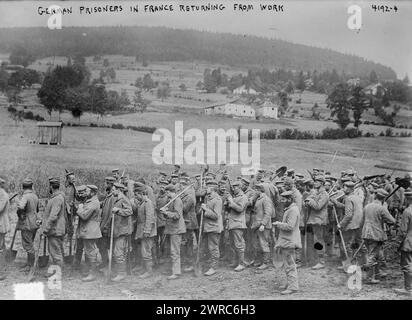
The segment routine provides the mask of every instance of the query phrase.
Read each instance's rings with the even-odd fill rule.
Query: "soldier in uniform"
[[[125,195],[126,187],[119,183],[114,183],[113,198],[114,196],[113,205],[111,211],[114,220],[113,227],[114,225],[113,240],[113,253],[114,269],[116,276],[110,280],[117,282],[123,280],[126,275],[126,262],[128,239],[132,232],[132,208],[130,200]],[[111,218],[109,221],[109,228],[111,228]]]
[[[365,267],[368,271],[366,280],[370,284],[375,284],[380,282],[376,277],[379,273],[379,269],[384,262],[383,243],[387,240],[387,236],[384,230],[384,223],[395,224],[395,219],[390,214],[387,209],[383,207],[383,203],[388,194],[384,189],[378,189],[376,193],[376,199],[365,207],[364,212],[365,219],[362,231],[362,238],[364,239],[367,250],[367,255]]]
[[[10,229],[9,212],[8,214],[9,208],[9,197],[5,189],[6,181],[0,176],[0,281],[6,279],[7,275],[6,274],[6,266],[5,255],[6,253],[5,238]]]
[[[406,191],[404,194],[407,207],[403,212],[400,228],[398,236],[398,241],[400,242],[401,260],[401,269],[403,273],[404,277],[404,289],[395,289],[398,294],[402,294],[412,296],[412,191]]]
[[[183,205],[182,200],[178,196],[167,208],[161,209],[161,213],[165,216],[166,220],[165,230],[164,233],[169,236],[170,245],[170,249],[172,264],[172,274],[166,279],[171,280],[177,279],[181,274],[181,261],[180,250],[182,235],[186,232],[186,228],[183,216]],[[175,197],[176,187],[170,183],[165,189],[170,200]]]
[[[153,267],[152,250],[157,233],[156,221],[156,217],[154,209],[154,205],[147,195],[147,188],[139,184],[135,184],[135,198],[133,202],[133,209],[137,211],[137,222],[136,226],[135,239],[141,241],[141,255],[143,258],[145,266],[145,272],[139,277],[143,279],[151,277],[153,273]]]
[[[234,196],[227,196],[228,208],[228,227],[231,243],[234,250],[236,252],[237,258],[235,262],[232,266],[236,266],[235,271],[239,272],[244,270],[246,266],[245,257],[245,248],[244,231],[246,228],[246,224],[245,215],[248,202],[248,199],[241,189],[241,182],[236,180],[232,185],[234,192]]]
[[[254,203],[254,208],[251,219],[251,229],[253,232],[253,245],[255,252],[260,253],[260,259],[254,264],[259,270],[263,270],[267,269],[270,262],[270,247],[269,247],[271,228],[272,230],[271,217],[273,208],[270,200],[265,193],[265,189],[263,183],[255,184],[255,188],[257,197]]]
[[[286,272],[287,284],[283,289],[286,289],[280,293],[284,295],[296,293],[299,289],[297,268],[295,262],[295,250],[301,247],[301,242],[299,228],[300,213],[298,207],[293,201],[293,196],[292,191],[286,191],[281,194],[281,201],[284,202],[285,211],[282,222],[277,221],[272,224],[279,229],[279,236],[274,250],[279,250],[283,260],[283,268]]]
[[[253,242],[253,236],[254,234],[252,228],[251,229],[252,218],[251,218],[254,210],[254,206],[257,196],[256,191],[250,187],[250,181],[246,178],[242,177],[240,181],[241,181],[241,188],[243,192],[246,196],[248,200],[245,216],[246,226],[244,236],[246,247],[245,251],[248,257],[248,259],[255,260],[254,266],[260,265],[259,261],[258,261],[260,257],[255,257],[256,253],[254,249]]]
[[[362,202],[360,198],[354,192],[354,188],[355,184],[351,181],[344,182],[344,191],[346,195],[344,205],[344,215],[340,223],[341,228],[348,255],[351,256],[353,249],[358,247],[361,242],[362,229],[364,217],[363,210]],[[341,257],[344,258],[343,251],[341,248]],[[362,256],[365,253],[362,251]]]
[[[74,173],[66,170],[65,192],[64,190],[66,204],[67,216],[68,219],[67,224],[67,234],[70,239],[73,237],[74,229],[74,217],[76,213],[75,210],[76,210],[75,205],[76,196],[75,177]]]
[[[165,245],[167,240],[166,235],[164,234],[166,222],[164,215],[160,212],[160,208],[161,208],[168,202],[169,198],[164,188],[169,184],[165,179],[159,183],[159,192],[156,199],[156,221],[157,227],[156,248],[157,252],[156,253],[156,257],[158,262],[160,263],[162,258],[163,260],[166,256],[166,251],[167,246]]]
[[[51,195],[44,212],[43,229],[43,234],[47,236],[48,240],[48,250],[51,258],[54,265],[58,265],[61,269],[63,266],[63,240],[66,233],[66,220],[67,222],[66,213],[65,200],[64,193],[59,190],[60,186],[60,179],[57,177],[49,178],[49,191]]]
[[[102,236],[97,243],[101,257],[101,263],[99,266],[100,269],[104,269],[108,264],[108,253],[110,246],[110,226],[111,214],[113,206],[115,199],[113,192],[114,187],[115,179],[114,177],[105,177],[106,186],[105,187],[106,195],[104,199],[101,203],[102,214],[101,218],[100,227]]]
[[[98,253],[97,242],[101,237],[100,223],[101,219],[101,210],[99,201],[97,195],[98,188],[94,185],[87,185],[85,193],[87,199],[84,204],[80,203],[77,208],[77,214],[79,217],[79,221],[77,231],[77,237],[82,242],[85,254],[85,259],[88,269],[87,273],[88,275],[81,280],[85,282],[94,281],[96,278]]]
[[[183,215],[186,227],[186,232],[183,236],[182,242],[183,246],[184,254],[183,256],[185,261],[183,262],[188,266],[183,269],[184,272],[190,272],[194,270],[195,257],[195,253],[197,250],[197,243],[196,232],[199,227],[197,218],[195,210],[196,202],[195,190],[191,187],[180,196],[183,204]],[[180,176],[180,184],[183,190],[189,185],[189,177],[184,175]]]
[[[234,253],[232,247],[231,249],[228,227],[228,215],[227,198],[230,194],[226,188],[226,181],[222,180],[218,183],[217,195],[218,194],[222,200],[222,214],[223,230],[223,234],[221,234],[220,241],[219,249],[220,253],[220,258],[226,261],[230,261],[234,259],[233,258]]]
[[[325,250],[325,241],[324,239],[325,229],[327,222],[327,208],[329,197],[323,186],[324,182],[325,182],[323,176],[318,176],[314,177],[314,192],[305,199],[304,204],[308,211],[307,225],[312,228],[312,233],[314,240],[315,255],[317,259],[317,264],[311,268],[315,270],[325,268],[324,252]]]
[[[80,270],[82,257],[83,255],[84,247],[83,240],[77,236],[76,243],[76,251],[74,257],[74,269],[76,270]],[[84,204],[88,198],[87,188],[86,185],[81,185],[76,188],[76,201],[75,205],[74,210],[75,212],[79,206],[79,204]],[[78,221],[77,230],[79,227],[79,223]],[[78,229],[77,232],[79,232]],[[100,207],[100,202],[99,205]]]
[[[201,204],[201,207],[204,211],[204,216],[202,229],[205,243],[207,247],[209,255],[209,269],[203,274],[206,276],[210,276],[216,273],[218,263],[220,254],[219,249],[219,245],[220,235],[223,230],[222,209],[222,198],[216,193],[218,185],[216,181],[211,180],[207,182],[206,197],[206,203]]]
[[[33,266],[35,257],[34,242],[35,237],[38,229],[41,224],[41,217],[39,213],[39,200],[37,196],[34,192],[32,187],[33,183],[32,179],[27,178],[22,182],[23,194],[17,206],[18,221],[16,226],[17,230],[21,230],[22,245],[24,249],[27,253],[27,263],[22,267],[21,271],[29,271],[32,266]]]

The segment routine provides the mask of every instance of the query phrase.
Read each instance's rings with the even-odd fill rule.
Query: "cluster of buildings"
[[[274,119],[278,119],[278,108],[273,104],[269,102],[265,102],[258,106],[253,106],[245,104],[236,103],[228,102],[230,103],[219,104],[207,107],[204,109],[206,115],[223,115],[228,116],[241,117],[253,119],[266,118]]]

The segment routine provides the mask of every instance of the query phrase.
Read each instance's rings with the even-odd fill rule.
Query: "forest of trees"
[[[161,27],[67,27],[57,32],[44,28],[26,28],[0,29],[0,52],[10,52],[20,51],[12,63],[25,64],[30,63],[36,58],[57,55],[65,56],[70,55],[90,56],[110,54],[121,54],[135,57],[143,63],[147,63],[148,56],[153,61],[193,61],[198,60],[235,66],[290,70],[303,70],[307,72],[323,72],[335,69],[338,75],[344,73],[349,77],[367,78],[373,70],[379,78],[387,80],[396,79],[396,73],[390,68],[357,56],[339,53],[331,50],[290,43],[282,40],[271,40],[259,37],[217,33],[203,32],[191,30],[179,30]],[[25,50],[19,50],[23,45]]]

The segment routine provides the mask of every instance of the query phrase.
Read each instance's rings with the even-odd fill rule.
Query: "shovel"
[[[14,262],[15,259],[17,254],[17,250],[13,250],[13,248],[17,231],[17,226],[14,231],[14,232],[10,248],[6,251],[5,255],[5,259],[7,263],[11,263]]]
[[[47,266],[49,261],[49,257],[50,256],[46,255],[46,244],[47,240],[46,236],[43,236],[43,255],[39,257],[39,259],[38,264],[39,268],[43,268]],[[39,249],[40,247],[41,239],[40,238],[39,245]]]
[[[70,237],[69,240],[69,254],[68,256],[64,256],[63,259],[65,264],[71,265],[74,259],[74,257],[72,253],[72,237]]]
[[[39,265],[39,254],[41,243],[41,239],[43,235],[40,235],[40,237],[38,247],[36,251],[35,252],[35,258],[34,263],[30,270],[28,277],[28,282],[30,282],[34,280],[36,271]],[[44,238],[45,240],[45,235]]]
[[[201,213],[201,217],[199,229],[199,237],[196,260],[194,268],[194,272],[196,276],[196,277],[200,277],[202,273],[202,271],[200,263],[200,253],[202,236],[203,222],[204,210],[202,210]]]
[[[347,272],[348,269],[351,264],[351,260],[348,256],[348,255],[345,244],[341,229],[341,228],[337,215],[336,210],[334,205],[332,208],[336,220],[339,233],[342,244],[342,246],[344,251],[345,259],[346,260],[342,261],[344,271]]]

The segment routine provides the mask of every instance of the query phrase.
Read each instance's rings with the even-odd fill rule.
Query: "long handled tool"
[[[12,240],[9,250],[8,248],[5,254],[5,259],[7,263],[11,263],[14,262],[15,259],[17,254],[17,250],[13,250],[15,240],[17,231],[17,226],[14,231]]]
[[[334,205],[332,208],[337,224],[338,230],[340,237],[344,253],[345,257],[345,260],[343,261],[342,262],[345,273],[346,272],[351,264],[351,260],[348,255],[345,243],[341,229],[341,228],[337,215],[336,210]]]
[[[202,272],[200,262],[200,254],[202,237],[203,221],[204,214],[204,210],[202,208],[201,212],[201,216],[199,230],[199,236],[197,252],[196,260],[194,268],[195,275],[198,277],[201,276]]]
[[[128,235],[127,244],[127,266],[126,264],[127,270],[127,274],[130,275],[131,275],[131,243],[131,235]]]
[[[49,261],[49,257],[50,256],[46,255],[46,251],[47,237],[43,235],[43,255],[39,257],[39,259],[38,264],[39,268],[43,268],[47,266]],[[40,241],[41,243],[41,240]]]
[[[304,254],[305,264],[308,265],[308,259],[307,242],[308,233],[307,228],[307,223],[309,218],[310,212],[311,211],[310,207],[307,207],[307,216],[305,220],[304,227],[305,232],[304,237]]]
[[[184,189],[177,194],[166,204],[161,208],[159,209],[162,210],[166,208],[178,198],[186,191],[196,183],[194,182],[190,184]]]
[[[112,264],[113,247],[114,237],[114,223],[115,213],[112,213],[111,230],[110,240],[109,257],[108,256],[109,260],[108,271],[107,276],[106,283],[109,283],[111,278]]]
[[[37,250],[35,252],[35,258],[34,263],[31,268],[28,277],[28,282],[30,282],[34,280],[36,271],[38,267],[39,255],[39,253],[41,245],[41,240],[43,236],[44,235],[40,234]]]

